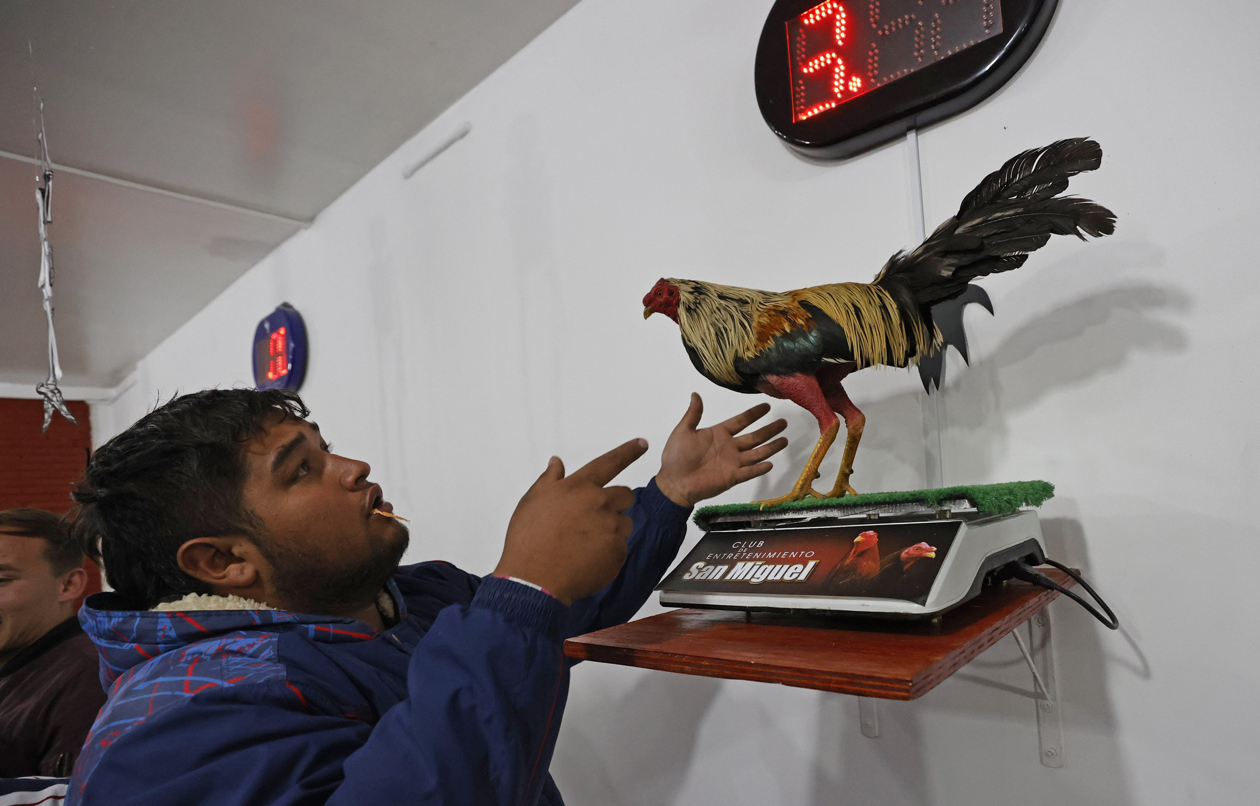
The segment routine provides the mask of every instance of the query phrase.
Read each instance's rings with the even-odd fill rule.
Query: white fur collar
[[[171,602],[160,603],[151,609],[159,612],[182,611],[275,610],[271,606],[246,598],[233,595],[223,596],[218,595],[193,593]]]
[[[218,595],[193,593],[171,602],[160,603],[151,609],[160,612],[183,611],[208,611],[217,610],[221,611],[242,610],[273,610],[277,609],[265,604],[235,595],[222,596]],[[397,618],[395,604],[392,597],[387,591],[383,590],[378,595],[376,605],[387,620],[393,621]]]

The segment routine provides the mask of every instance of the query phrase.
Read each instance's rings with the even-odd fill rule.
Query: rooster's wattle
[[[1071,176],[1100,167],[1102,150],[1094,140],[1075,138],[1018,154],[966,196],[957,212],[912,251],[895,253],[870,284],[840,283],[776,293],[681,279],[660,279],[643,300],[645,318],[659,311],[679,324],[684,345],[696,369],[713,382],[731,390],[791,400],[815,415],[822,433],[791,493],[763,504],[856,494],[849,481],[865,420],[840,383],[853,371],[876,365],[904,367],[917,363],[925,389],[940,384],[946,346],[952,345],[967,357],[961,310],[974,301],[993,311],[986,293],[971,280],[1018,268],[1054,234],[1100,237],[1114,232],[1115,214],[1090,200],[1062,195]],[[845,420],[848,441],[833,490],[824,494],[811,489],[823,459],[839,432],[839,414]]]

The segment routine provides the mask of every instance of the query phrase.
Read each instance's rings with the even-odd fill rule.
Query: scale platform
[[[1045,549],[1036,511],[1017,509],[1022,504],[1040,504],[1054,492],[1044,481],[886,494],[791,505],[763,511],[754,506],[712,507],[700,511],[695,519],[707,533],[657,588],[665,606],[750,611],[798,611],[918,619],[935,618],[977,596],[987,583],[1004,578],[1004,567],[1019,560],[1035,566],[1044,562]]]

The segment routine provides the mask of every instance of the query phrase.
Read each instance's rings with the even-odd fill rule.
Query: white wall
[[[883,737],[862,738],[852,697],[587,664],[578,667],[553,770],[571,804],[1252,804],[1251,764],[1260,745],[1252,559],[1260,534],[1249,511],[1260,470],[1260,440],[1249,414],[1257,394],[1254,241],[1257,203],[1256,5],[1064,0],[1045,43],[1013,83],[980,107],[921,135],[928,227],[950,214],[972,184],[1017,151],[1069,136],[1094,135],[1106,149],[1103,168],[1073,186],[1119,212],[1118,234],[1094,244],[1059,238],[1016,273],[986,281],[998,314],[969,313],[974,365],[953,368],[945,400],[946,483],[1047,478],[1059,491],[1041,513],[1054,554],[1085,568],[1120,613],[1126,631],[1110,634],[1069,604],[1056,604],[1057,658],[1065,718],[1065,769],[1039,765],[1030,681],[1009,638],[918,702],[882,705]],[[249,273],[138,366],[135,385],[97,419],[102,438],[175,391],[249,382],[249,342],[255,322],[283,299],[302,310],[312,334],[313,360],[304,393],[339,452],[370,459],[399,511],[414,518],[412,559],[443,557],[479,573],[492,568],[511,508],[554,451],[574,466],[631,436],[646,436],[658,450],[693,388],[705,394],[712,418],[733,413],[752,401],[706,384],[689,366],[671,322],[641,319],[639,299],[662,274],[778,289],[869,277],[910,237],[906,145],[895,143],[843,165],[810,165],[788,154],[761,122],[752,92],[752,62],[767,0],[586,0]],[[918,380],[908,372],[864,372],[849,383],[869,422],[854,482],[863,491],[920,486],[924,472]],[[780,403],[795,443],[767,483],[735,491],[732,501],[784,490],[816,435],[809,415]],[[407,181],[400,170],[467,119],[473,134]],[[655,451],[624,475],[636,485],[652,475]]]

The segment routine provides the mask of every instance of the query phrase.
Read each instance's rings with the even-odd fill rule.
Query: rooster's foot
[[[801,487],[794,487],[792,491],[785,495],[772,499],[760,501],[753,501],[762,509],[784,503],[804,500],[808,498],[813,498],[820,499],[830,497],[815,490],[810,486],[805,486]]]
[[[849,479],[852,474],[852,467],[842,466],[836,481],[835,485],[830,492],[825,495],[819,495],[820,498],[841,498],[847,495],[855,496],[859,494],[849,483]]]
[[[818,495],[817,497],[822,498],[835,499],[842,498],[847,495],[854,496],[859,495],[855,489],[846,483],[835,487],[828,493],[824,495]]]

